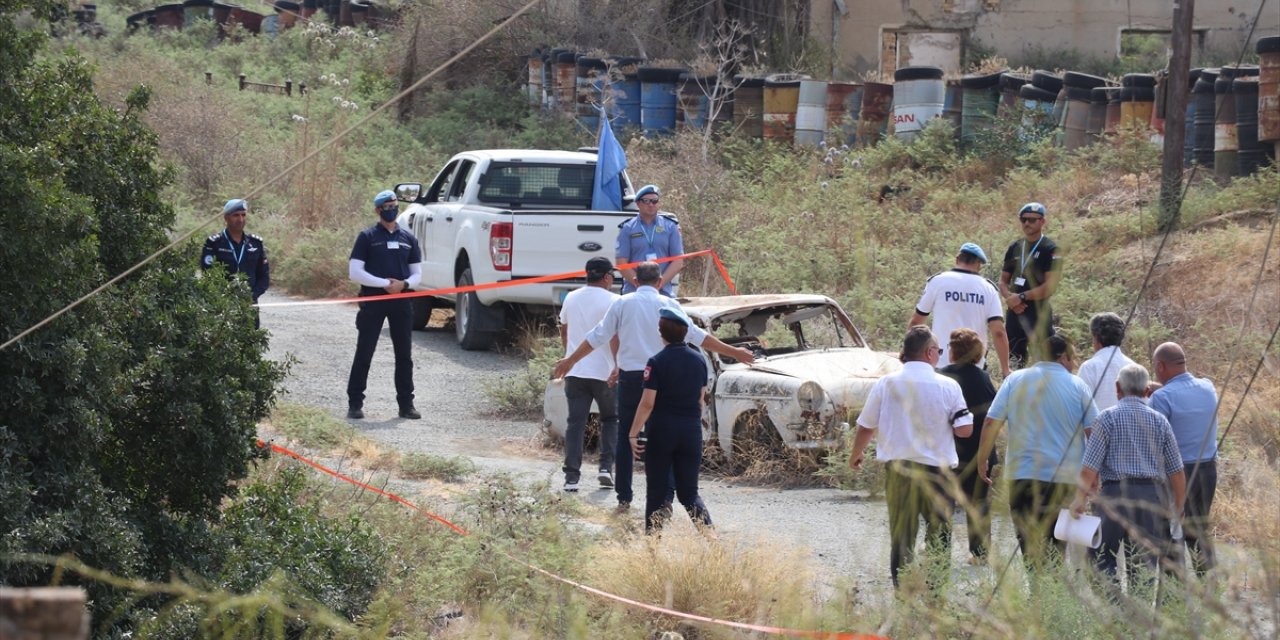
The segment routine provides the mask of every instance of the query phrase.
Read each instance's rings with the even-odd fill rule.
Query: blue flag
[[[592,210],[623,210],[621,174],[627,166],[624,150],[613,134],[607,115],[603,111],[600,117],[601,125],[598,143],[598,158],[595,168],[594,187],[592,201]]]

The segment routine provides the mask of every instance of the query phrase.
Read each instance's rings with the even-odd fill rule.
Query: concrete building
[[[938,66],[949,72],[959,72],[967,49],[980,47],[1015,62],[1032,51],[1049,52],[1071,49],[1089,58],[1106,59],[1116,58],[1126,37],[1132,34],[1169,34],[1172,15],[1172,0],[814,0],[809,6],[809,37],[829,45],[836,54],[831,77],[849,79],[872,70],[890,74],[897,68],[910,65]],[[1239,52],[1261,0],[1197,0],[1194,24],[1200,49]],[[1263,10],[1254,38],[1275,34],[1280,25],[1274,6]]]

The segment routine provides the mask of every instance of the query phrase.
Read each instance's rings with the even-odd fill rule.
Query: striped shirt
[[[1143,399],[1135,397],[1124,397],[1113,407],[1102,412],[1094,422],[1092,434],[1085,446],[1083,466],[1096,470],[1104,482],[1128,479],[1146,479],[1163,478],[1184,468],[1170,422],[1162,415],[1149,407]]]

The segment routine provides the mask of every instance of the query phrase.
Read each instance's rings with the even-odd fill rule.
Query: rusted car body
[[[685,298],[678,300],[692,320],[725,342],[752,350],[757,358],[753,365],[741,364],[704,351],[709,366],[708,395],[703,417],[704,439],[717,444],[730,460],[745,445],[782,445],[798,449],[825,449],[838,444],[845,429],[855,420],[872,386],[879,378],[902,367],[895,355],[872,350],[847,314],[833,299],[819,295],[797,294]],[[543,400],[547,430],[563,438],[567,410],[561,381],[552,381]]]

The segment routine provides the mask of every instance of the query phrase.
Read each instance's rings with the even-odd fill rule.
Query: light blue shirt
[[[1194,377],[1190,373],[1184,372],[1169,380],[1151,396],[1150,406],[1167,418],[1171,425],[1184,463],[1189,465],[1196,462],[1212,460],[1216,457],[1218,428],[1217,409],[1218,399],[1213,383],[1207,379]]]
[[[1084,429],[1091,426],[1099,413],[1092,399],[1092,391],[1083,381],[1057,362],[1038,362],[1034,366],[1014,372],[1002,384],[987,414],[987,418],[1005,422],[1010,430],[1006,462],[1012,479],[1075,484],[1078,480],[1084,451]]]
[[[684,255],[683,242],[678,223],[669,217],[659,214],[652,225],[646,224],[637,216],[621,224],[616,242],[615,253],[619,264],[635,262],[642,262],[653,259]],[[628,293],[637,290],[630,282],[624,282],[622,293]],[[672,296],[672,290],[670,282],[660,290],[663,295]],[[666,262],[659,265],[664,274],[672,263]]]
[[[651,286],[641,286],[638,290],[623,295],[611,305],[602,320],[587,335],[585,339],[594,349],[608,348],[608,344],[615,334],[619,337],[619,347],[617,355],[617,367],[623,371],[643,371],[649,359],[661,351],[665,345],[658,330],[659,310],[665,306],[680,310],[680,305],[671,298],[660,295],[657,289]],[[690,326],[685,341],[700,347],[708,334],[698,326]]]

